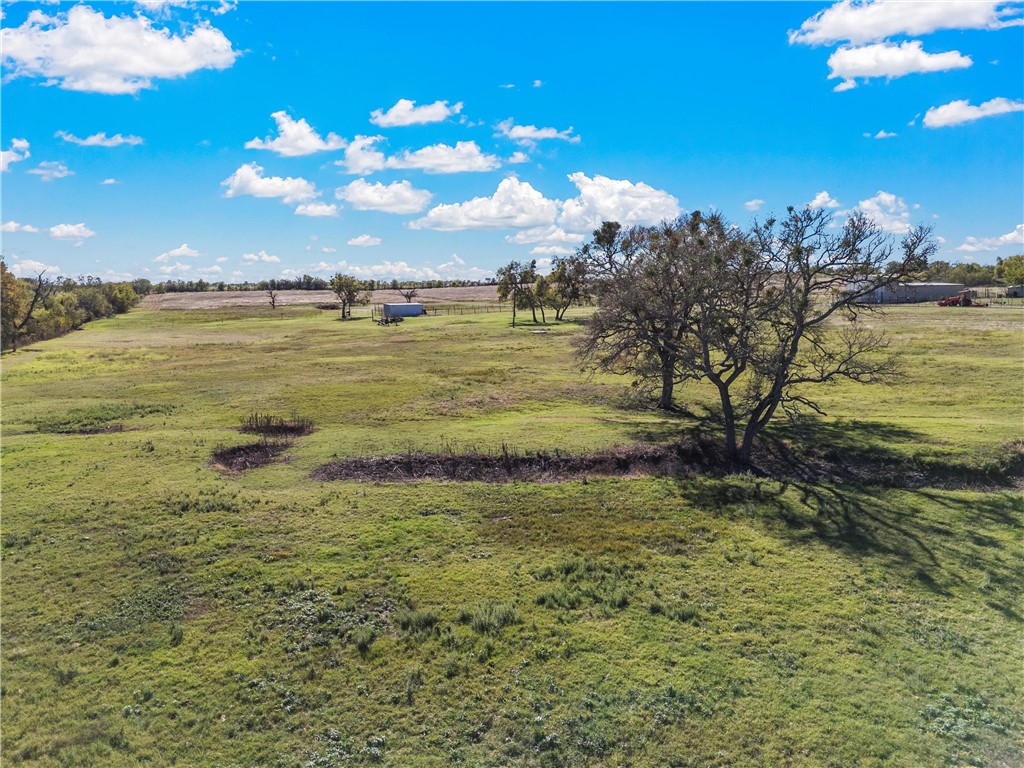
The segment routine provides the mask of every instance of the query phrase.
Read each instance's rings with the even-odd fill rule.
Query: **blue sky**
[[[3,4],[2,248],[11,270],[28,276],[39,270],[114,278],[240,280],[338,272],[389,279],[484,278],[510,259],[548,261],[572,250],[604,219],[648,224],[691,210],[715,207],[740,226],[793,204],[829,206],[839,220],[859,208],[896,234],[917,223],[933,224],[945,260],[987,263],[1022,251],[1024,231],[1024,34],[1020,2],[672,3],[514,3],[158,2],[139,3]]]

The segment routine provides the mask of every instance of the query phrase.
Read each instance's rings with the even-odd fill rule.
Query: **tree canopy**
[[[727,458],[736,465],[749,465],[755,439],[780,409],[791,414],[801,407],[821,412],[810,396],[813,387],[843,378],[865,383],[891,380],[898,372],[897,358],[888,353],[885,335],[858,320],[859,313],[870,310],[858,302],[884,285],[903,280],[921,271],[935,250],[928,227],[911,230],[898,242],[864,215],[853,215],[839,228],[825,209],[789,209],[785,218],[757,223],[747,231],[731,226],[718,215],[693,214],[653,227],[623,228],[607,222],[579,252],[595,282],[599,303],[577,348],[585,364],[603,370],[633,375],[638,382],[661,384],[660,407],[672,408],[673,385],[686,379],[713,384],[719,396]]]

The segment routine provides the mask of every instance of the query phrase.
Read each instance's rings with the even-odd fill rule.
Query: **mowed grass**
[[[130,313],[3,358],[3,564],[2,747],[4,763],[37,765],[392,766],[490,765],[727,766],[1013,766],[1023,764],[1024,506],[1019,489],[997,474],[1021,433],[1023,312],[901,307],[880,320],[906,355],[906,378],[898,387],[835,386],[819,393],[829,417],[775,429],[771,437],[831,455],[874,456],[926,467],[951,466],[980,483],[967,490],[814,484],[749,476],[582,481],[553,485],[316,483],[308,473],[332,458],[418,450],[591,450],[643,440],[672,440],[700,426],[699,419],[635,409],[622,379],[578,372],[569,346],[575,323],[512,330],[502,315],[426,318],[387,328],[303,307]],[[296,439],[283,461],[234,476],[208,466],[214,448],[253,441],[236,429],[253,412],[313,419],[317,431]],[[677,398],[698,418],[714,403],[706,389],[689,386]]]

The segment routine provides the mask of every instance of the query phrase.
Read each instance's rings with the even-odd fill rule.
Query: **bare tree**
[[[412,303],[414,299],[418,294],[418,289],[414,287],[410,288],[402,288],[398,291],[404,298],[406,303]]]
[[[278,294],[276,290],[270,289],[266,292],[270,304],[273,310],[276,310],[276,305]]]
[[[768,219],[745,233],[729,226],[719,217],[696,213],[652,230],[632,230],[633,244],[619,248],[615,259],[593,259],[605,275],[600,306],[592,321],[580,353],[599,368],[651,375],[644,365],[659,360],[663,377],[668,377],[668,361],[672,359],[672,380],[708,381],[717,389],[722,410],[726,454],[733,465],[749,466],[755,439],[780,409],[792,415],[801,407],[821,412],[808,390],[843,378],[863,383],[891,381],[900,369],[883,333],[857,321],[861,313],[874,310],[860,301],[882,287],[907,278],[922,269],[936,249],[927,227],[910,230],[899,242],[864,215],[855,214],[840,228],[833,227],[833,217],[826,209],[790,209],[783,220]],[[659,298],[648,297],[645,311],[642,294],[663,285]],[[646,278],[646,290],[635,288]]]

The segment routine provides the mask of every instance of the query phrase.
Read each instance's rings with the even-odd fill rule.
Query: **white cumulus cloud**
[[[841,78],[842,82],[835,90],[848,90],[856,86],[856,78],[866,79],[883,77],[893,79],[910,74],[937,72],[971,67],[973,63],[971,57],[962,55],[957,50],[933,54],[923,50],[921,41],[914,40],[896,44],[887,42],[857,47],[842,47],[832,53],[828,60],[830,70],[829,79]]]
[[[491,197],[479,197],[463,203],[441,204],[430,210],[426,216],[408,224],[412,229],[430,229],[448,231],[539,227],[552,224],[558,211],[558,201],[547,199],[527,182],[520,181],[514,177],[508,177],[500,182],[496,191]]]
[[[100,182],[100,185],[115,185],[119,183],[116,178],[106,178]]]
[[[336,161],[336,165],[343,166],[347,173],[355,175],[367,175],[384,168],[386,164],[386,158],[383,152],[376,149],[376,144],[385,138],[381,136],[364,136],[360,135],[355,137],[346,149],[344,161]]]
[[[335,193],[336,197],[347,202],[356,210],[373,210],[399,214],[407,214],[421,212],[429,203],[433,195],[428,190],[416,189],[408,180],[397,181],[387,185],[378,182],[371,184],[362,179],[358,179],[346,186],[338,188]]]
[[[7,233],[21,232],[30,233],[38,233],[40,230],[32,225],[22,224],[12,220],[3,223],[0,227],[0,231]]]
[[[842,0],[806,20],[797,31],[789,31],[789,43],[794,44],[831,44],[844,41],[859,44],[882,40],[898,35],[919,36],[946,29],[969,29],[992,30],[1021,25],[1020,8],[1004,0],[919,0],[912,2],[897,0]]]
[[[585,234],[569,233],[553,224],[548,226],[523,229],[505,237],[506,241],[513,244],[522,245],[536,244],[557,246],[562,245],[577,245],[586,239]]]
[[[57,265],[49,265],[39,261],[30,259],[24,259],[10,265],[10,271],[17,277],[35,277],[45,272],[58,275],[63,273],[61,267]]]
[[[325,139],[311,127],[304,117],[294,121],[284,110],[270,114],[277,124],[278,134],[274,139],[269,136],[264,139],[254,138],[244,144],[245,148],[267,150],[272,151],[281,156],[294,157],[309,155],[321,151],[332,151],[345,148],[347,141],[336,134],[330,132]]]
[[[997,237],[979,238],[970,236],[966,237],[964,242],[954,250],[964,252],[986,252],[993,251],[1005,246],[1024,246],[1024,224],[1019,224],[1013,231]]]
[[[47,182],[74,175],[74,172],[70,170],[63,163],[55,161],[43,161],[36,168],[28,171],[29,174],[38,175],[42,181]]]
[[[749,211],[754,212],[758,211],[764,205],[765,201],[762,199],[754,199],[745,202],[744,205],[745,209]]]
[[[337,215],[337,205],[320,202],[310,202],[298,206],[295,210],[296,215],[311,217],[333,217]]]
[[[510,164],[519,164],[529,162],[530,158],[527,154],[521,151],[516,151],[509,157],[507,162]]]
[[[132,94],[153,87],[153,80],[161,78],[179,78],[201,69],[225,69],[233,64],[238,54],[223,33],[206,22],[184,27],[179,35],[145,17],[124,15],[107,17],[85,5],[75,5],[66,12],[50,16],[39,10],[32,10],[21,26],[0,30],[0,50],[11,77],[25,76],[45,78],[47,84],[56,84],[63,89],[110,94]]]
[[[153,260],[157,262],[166,262],[176,258],[189,257],[196,257],[200,255],[200,252],[190,247],[187,243],[183,244],[173,249],[159,255]]]
[[[879,190],[875,196],[859,202],[854,210],[864,213],[885,231],[900,234],[907,232],[911,229],[909,209],[904,200],[894,194]]]
[[[11,149],[0,151],[0,172],[4,172],[8,170],[11,164],[22,161],[30,156],[29,148],[30,144],[27,140],[19,138],[13,138],[11,141]]]
[[[224,180],[221,185],[227,187],[224,197],[233,197],[248,195],[264,198],[281,198],[283,203],[290,204],[306,202],[315,198],[318,194],[313,183],[301,177],[263,177],[264,168],[255,163],[249,163],[238,168],[229,178]]]
[[[143,144],[143,138],[132,135],[125,136],[119,133],[108,137],[105,132],[100,132],[89,136],[85,138],[80,138],[66,131],[60,130],[55,133],[55,137],[61,138],[67,142],[83,146],[114,147],[124,145],[135,146]]]
[[[257,253],[250,252],[242,254],[242,259],[247,262],[280,263],[281,259],[277,256],[268,254],[263,250],[261,250]]]
[[[615,221],[625,226],[655,224],[667,219],[674,219],[680,214],[680,208],[677,199],[666,191],[656,189],[642,182],[634,183],[627,180],[618,180],[599,175],[590,178],[580,171],[567,176],[577,187],[579,193],[577,197],[565,201],[558,224],[567,231],[589,233],[598,228],[603,221]]]
[[[53,226],[49,228],[50,237],[54,239],[63,240],[76,240],[80,242],[85,239],[93,237],[96,233],[90,229],[83,223],[72,224],[62,223]]]
[[[160,272],[166,275],[180,274],[188,272],[192,270],[192,265],[180,262],[177,262],[171,265],[166,265],[159,267],[159,272]]]
[[[442,143],[425,147],[415,151],[406,150],[398,155],[388,158],[387,167],[403,169],[419,169],[429,174],[443,174],[465,172],[479,172],[495,170],[501,166],[499,157],[483,153],[475,141],[459,141],[454,147]]]
[[[539,245],[534,247],[530,250],[530,254],[535,255],[551,256],[556,255],[567,255],[575,253],[574,249],[563,246],[551,245]]]
[[[382,242],[381,238],[369,235],[370,234],[363,234],[352,238],[347,241],[347,245],[358,247],[372,247],[379,246]]]
[[[463,107],[463,102],[458,102],[450,107],[447,101],[439,101],[417,107],[414,101],[406,99],[399,99],[397,103],[386,112],[380,109],[374,110],[371,114],[370,122],[381,127],[392,127],[441,122],[450,116],[460,113]]]
[[[828,192],[824,190],[820,192],[810,201],[806,205],[811,208],[836,208],[840,207],[840,202],[830,196]]]
[[[927,128],[937,128],[958,125],[987,117],[995,116],[1024,110],[1024,101],[1012,101],[1006,98],[998,97],[976,106],[971,105],[968,100],[957,100],[938,107],[930,107],[924,116],[923,123]]]
[[[549,127],[539,128],[533,125],[516,125],[511,117],[497,125],[499,136],[504,136],[524,147],[533,147],[539,140],[550,139],[557,139],[567,141],[571,143],[580,143],[580,136],[574,135],[572,126],[564,130]]]

